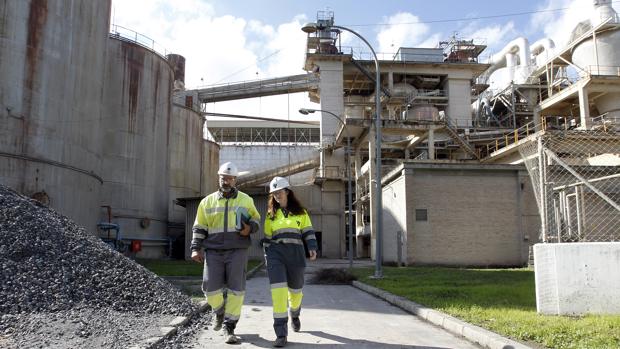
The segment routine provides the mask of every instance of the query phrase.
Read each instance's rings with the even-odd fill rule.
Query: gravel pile
[[[140,319],[145,319],[153,326],[159,327],[158,319],[167,322],[176,315],[187,315],[195,309],[190,299],[170,284],[131,260],[112,250],[98,238],[92,235],[67,218],[39,203],[0,185],[0,347],[52,347],[38,342],[36,334],[42,331],[54,332],[57,328],[72,329],[75,340],[59,344],[58,348],[85,347],[126,347],[128,343],[115,345],[114,336],[128,336],[127,331],[136,332],[136,338],[143,338]],[[61,333],[52,333],[52,337]]]

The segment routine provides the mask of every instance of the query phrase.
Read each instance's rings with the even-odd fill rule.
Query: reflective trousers
[[[301,305],[303,296],[302,289],[304,282],[304,266],[291,266],[276,256],[271,256],[267,252],[267,268],[271,289],[272,302],[273,306],[274,326],[275,334],[279,337],[288,335],[288,311],[292,317],[299,317],[301,309]]]
[[[207,276],[206,285],[206,294],[208,303],[216,314],[224,314],[224,323],[229,329],[234,329],[240,317],[241,310],[243,303],[245,293],[248,250],[244,248],[240,249],[218,250],[208,249],[206,252]],[[224,291],[225,287],[227,291],[226,300],[224,297]]]

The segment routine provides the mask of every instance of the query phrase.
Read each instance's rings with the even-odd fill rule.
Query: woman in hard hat
[[[290,188],[290,184],[285,178],[275,177],[270,183],[270,195],[268,201],[268,209],[265,221],[264,231],[267,242],[264,244],[268,275],[270,280],[274,320],[274,328],[277,338],[274,343],[274,347],[282,347],[286,345],[288,332],[288,314],[290,310],[292,328],[296,333],[301,329],[301,323],[299,318],[303,294],[302,289],[304,282],[304,271],[306,264],[306,257],[303,240],[307,244],[310,260],[316,259],[317,253],[317,242],[308,212],[299,202]],[[286,308],[289,300],[290,309]]]

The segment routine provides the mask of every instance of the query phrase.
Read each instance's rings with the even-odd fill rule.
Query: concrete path
[[[317,285],[305,284],[301,317],[302,325],[301,332],[295,333],[289,327],[288,348],[427,348],[431,349],[448,348],[480,348],[466,340],[456,337],[444,330],[419,319],[388,303],[351,286],[337,285]],[[273,321],[268,278],[263,270],[247,281],[245,302],[236,332],[237,336],[241,338],[241,345],[224,345],[221,332],[215,332],[210,328],[202,330],[198,335],[193,348],[271,348],[275,336],[272,325]],[[339,260],[333,261],[326,260],[309,264],[308,272],[327,267],[345,267],[349,264],[345,261]]]

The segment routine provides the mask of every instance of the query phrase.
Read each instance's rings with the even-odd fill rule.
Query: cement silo
[[[202,173],[201,190],[203,194],[208,194],[218,190],[219,185],[217,172],[219,167],[220,157],[220,146],[216,142],[209,140],[203,140]]]
[[[0,181],[22,193],[48,202],[51,207],[75,220],[79,224],[94,232],[98,218],[101,184],[101,99],[111,4],[110,0],[92,1],[24,1],[0,1],[0,114]]]
[[[201,195],[202,180],[203,164],[203,152],[209,148],[203,146],[203,120],[202,116],[191,108],[186,107],[182,105],[174,104],[172,108],[172,116],[169,131],[170,188],[169,211],[169,222],[183,223],[185,219],[185,209],[171,203],[177,198],[197,197]],[[211,168],[205,168],[204,171],[218,171]]]
[[[580,23],[573,31],[571,37],[571,41],[580,36],[581,32],[586,28],[593,28],[598,26],[605,22],[609,27],[594,36],[589,36],[585,38],[575,46],[572,52],[572,61],[586,73],[597,76],[618,76],[620,72],[620,31],[618,15],[613,8],[610,0],[595,0],[593,13],[589,21]],[[610,119],[620,119],[620,93],[609,91],[594,101],[600,115],[605,115]]]
[[[158,257],[164,252],[161,246],[164,242],[155,239],[167,239],[168,208],[169,166],[168,154],[170,117],[172,105],[171,101],[173,78],[173,70],[166,59],[155,52],[138,44],[119,37],[112,37],[108,42],[108,58],[106,63],[103,99],[103,119],[101,131],[103,134],[102,165],[103,180],[102,205],[110,205],[113,222],[119,224],[124,237],[139,238],[142,242],[141,257]],[[157,248],[147,248],[154,244]]]

